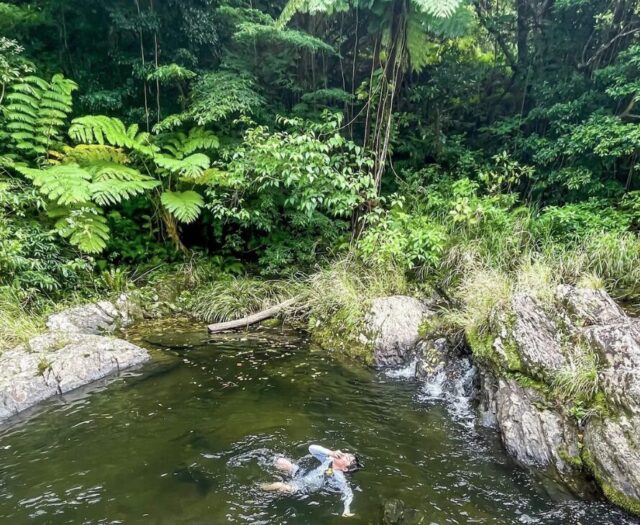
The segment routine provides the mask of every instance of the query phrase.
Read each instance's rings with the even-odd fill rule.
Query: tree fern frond
[[[35,111],[38,107],[38,98],[30,94],[26,94],[18,91],[14,91],[6,96],[6,101],[12,102],[16,104],[20,103],[31,107]]]
[[[428,31],[442,37],[449,38],[456,38],[464,36],[468,31],[474,19],[473,13],[469,7],[465,5],[461,5],[451,16],[445,18],[429,16],[426,25]]]
[[[20,131],[10,136],[14,142],[15,148],[25,152],[28,156],[35,157],[43,154],[61,139],[61,131],[72,108],[72,95],[77,86],[74,82],[59,75],[55,75],[50,82],[32,75],[23,78],[21,82],[11,85],[11,91],[7,96],[8,103],[3,111],[7,124],[7,129]]]
[[[120,165],[124,165],[128,164],[130,160],[128,155],[120,148],[106,145],[86,144],[80,144],[73,147],[66,146],[63,150],[64,158],[66,163],[77,163],[84,166],[92,164],[96,164],[102,162],[108,162]]]
[[[155,148],[150,144],[148,135],[144,133],[137,133],[137,127],[131,127],[127,129],[120,119],[115,118],[102,115],[93,115],[74,119],[68,131],[70,137],[77,143],[108,145],[120,147],[126,147],[146,155],[150,155],[154,152]]]
[[[83,207],[79,209],[71,211],[56,222],[55,226],[59,234],[64,237],[69,239],[70,242],[84,252],[96,254],[104,250],[110,233],[106,218],[101,214],[101,210],[98,210],[93,207]]]
[[[92,178],[91,174],[76,164],[69,164],[65,165],[57,165],[42,170],[23,167],[16,168],[21,174],[30,179],[40,192],[50,200],[55,202],[59,205],[64,206],[88,203],[91,199],[90,182]]]
[[[201,127],[195,127],[190,129],[188,134],[181,132],[176,132],[165,135],[163,139],[162,148],[167,151],[174,157],[180,159],[198,150],[210,150],[219,148],[219,140],[216,134]]]
[[[203,197],[196,192],[189,190],[190,191],[178,192],[165,191],[161,196],[161,201],[163,205],[179,222],[190,223],[197,219],[204,204]]]
[[[307,0],[289,0],[283,9],[278,18],[276,24],[280,28],[284,28],[293,17],[296,13],[303,11],[305,5]]]
[[[147,190],[155,188],[159,185],[159,181],[149,178],[143,178],[142,175],[140,179],[125,180],[121,178],[109,177],[111,178],[103,178],[91,184],[90,189],[93,201],[100,206],[105,206],[113,204],[117,204],[131,197],[142,194]]]
[[[463,0],[412,0],[413,4],[421,11],[440,18],[447,18],[454,14],[454,13],[463,2]]]
[[[204,171],[210,166],[210,160],[207,155],[200,153],[196,153],[182,159],[177,159],[162,155],[156,155],[155,160],[156,164],[170,172],[185,178],[197,178],[201,176]]]

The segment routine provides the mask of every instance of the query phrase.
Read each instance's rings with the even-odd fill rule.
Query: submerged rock
[[[413,352],[420,337],[419,330],[423,321],[430,311],[425,304],[414,298],[406,296],[390,296],[375,299],[372,304],[370,312],[366,319],[366,327],[373,340],[374,358],[374,364],[379,367],[398,367],[406,363]]]
[[[428,525],[427,517],[422,511],[414,509],[407,508],[404,502],[399,499],[394,498],[386,500],[383,504],[382,517],[381,525]]]

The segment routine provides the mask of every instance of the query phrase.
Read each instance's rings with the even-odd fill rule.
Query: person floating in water
[[[277,458],[274,463],[276,468],[291,477],[290,481],[267,483],[260,485],[263,490],[288,494],[316,492],[324,488],[342,493],[341,498],[344,505],[344,510],[342,516],[348,517],[353,516],[350,509],[353,498],[353,492],[345,476],[346,473],[351,473],[361,468],[360,462],[356,455],[337,450],[333,451],[318,445],[310,445],[309,453],[321,462],[319,466],[306,472],[289,459],[282,457]]]

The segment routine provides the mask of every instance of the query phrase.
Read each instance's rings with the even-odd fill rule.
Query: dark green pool
[[[465,414],[452,413],[443,401],[422,401],[414,384],[388,378],[351,364],[348,368],[318,352],[313,352],[302,338],[270,333],[263,336],[206,342],[205,334],[194,334],[191,347],[180,342],[145,367],[86,391],[47,404],[0,433],[0,524],[221,524],[228,523],[283,524],[380,523],[381,503],[389,498],[401,498],[407,506],[424,510],[428,524],[572,524],[637,523],[604,503],[551,498],[540,482],[508,461],[494,433],[475,429]],[[256,483],[274,478],[267,465],[274,454],[282,453],[298,459],[312,442],[359,451],[367,468],[355,475],[354,519],[340,518],[340,498],[326,493],[303,498],[273,498],[256,491]]]

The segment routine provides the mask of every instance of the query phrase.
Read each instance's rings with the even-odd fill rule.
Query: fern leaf
[[[100,206],[107,206],[113,204],[117,204],[134,196],[143,194],[146,191],[159,185],[159,181],[151,179],[121,180],[112,178],[100,180],[91,184],[90,189],[93,201]]]
[[[122,149],[106,145],[80,144],[73,147],[66,146],[63,150],[64,157],[66,163],[77,163],[84,166],[93,165],[106,162],[121,165],[129,164],[130,160],[127,154]]]
[[[454,14],[454,13],[463,2],[460,0],[412,0],[413,4],[421,11],[440,18],[447,18]]]
[[[156,155],[155,160],[156,164],[161,167],[172,173],[188,179],[196,178],[200,177],[205,170],[209,168],[210,164],[210,160],[207,155],[200,153],[196,153],[182,159],[177,159],[162,155]]]
[[[86,171],[76,164],[69,164],[67,165],[59,165],[41,170],[22,167],[16,168],[21,174],[30,179],[40,192],[50,200],[62,206],[66,206],[76,204],[84,204],[90,202],[91,198],[90,186],[91,174]]]
[[[106,218],[101,213],[101,211],[91,207],[84,207],[80,209],[72,211],[58,220],[55,225],[56,229],[61,236],[68,238],[70,242],[81,250],[87,253],[96,254],[104,250],[110,233]]]
[[[152,155],[156,149],[150,144],[149,135],[145,133],[137,133],[137,126],[126,129],[124,124],[119,119],[102,115],[96,116],[87,116],[74,119],[69,129],[69,135],[76,143],[108,145],[120,147],[126,147],[143,154],[148,155]]]
[[[201,209],[204,205],[203,198],[197,192],[189,190],[190,191],[178,192],[165,191],[161,196],[161,201],[163,205],[179,222],[188,223],[195,221],[200,214]]]

